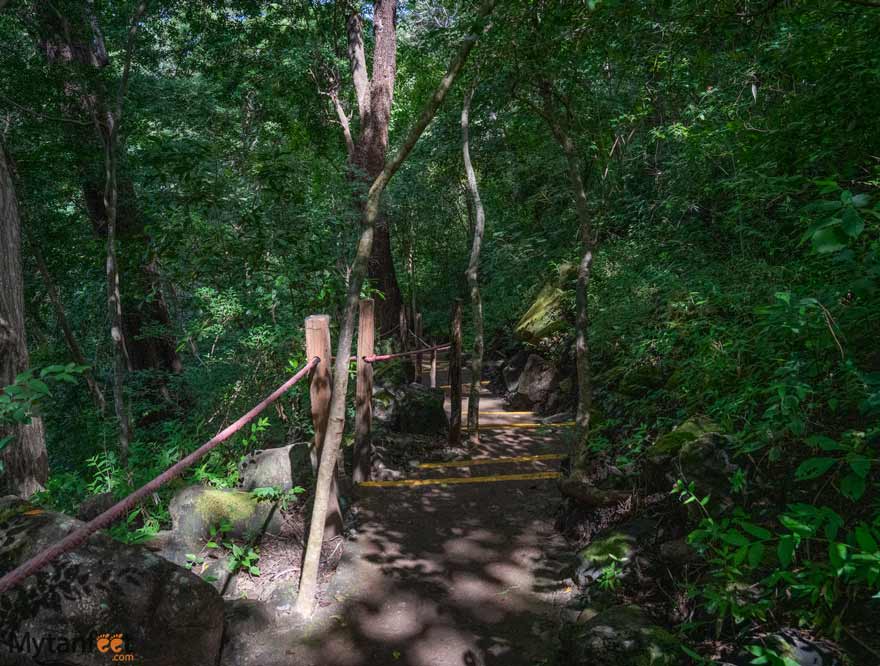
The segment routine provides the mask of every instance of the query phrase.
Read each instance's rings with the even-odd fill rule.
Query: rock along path
[[[538,421],[532,413],[505,413],[502,401],[483,388],[481,392],[481,442],[466,458],[481,459],[481,464],[421,468],[409,478],[439,481],[446,478],[474,480],[470,483],[432,483],[428,485],[361,488],[358,496],[358,537],[346,546],[346,557],[328,593],[338,603],[327,623],[288,652],[291,665],[340,666],[395,665],[424,666],[497,665],[514,666],[545,663],[552,654],[559,610],[571,593],[560,575],[566,565],[566,545],[552,524],[560,496],[550,473],[556,472],[565,447],[561,427],[528,427]],[[531,475],[539,478],[488,482],[477,477]],[[467,399],[462,410],[466,421]]]

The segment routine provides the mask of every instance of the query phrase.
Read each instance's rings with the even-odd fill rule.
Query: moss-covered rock
[[[718,427],[710,418],[703,416],[695,416],[685,421],[670,432],[659,437],[648,452],[648,456],[667,455],[677,455],[685,443],[695,440],[705,434],[720,432]]]
[[[615,563],[622,576],[626,577],[630,571],[636,555],[656,531],[656,523],[652,520],[643,518],[634,520],[623,525],[603,531],[594,536],[589,545],[577,554],[578,564],[574,578],[579,585],[586,586],[601,578],[606,567]]]
[[[138,545],[121,544],[98,532],[70,553],[63,555],[0,597],[0,663],[21,666],[48,664],[91,666],[108,663],[110,657],[95,650],[97,635],[106,632],[122,635],[124,654],[136,655],[136,662],[161,666],[192,666],[216,663],[220,651],[223,626],[223,603],[220,595],[206,582]],[[0,498],[0,576],[20,565],[84,524],[66,515],[44,510],[15,498]]]
[[[686,660],[679,641],[665,629],[653,623],[648,615],[638,606],[629,605],[612,607],[600,613],[585,623],[568,627],[563,635],[562,662],[574,666],[677,666]]]
[[[272,533],[279,533],[281,529],[281,519],[276,507],[271,503],[259,502],[248,492],[230,489],[217,489],[200,486],[190,486],[177,493],[172,500],[169,507],[174,531],[179,540],[188,544],[197,544],[210,537],[211,529],[225,523],[229,526],[227,536],[249,540],[265,532]]]
[[[648,451],[644,463],[644,473],[649,489],[659,492],[668,491],[677,480],[694,483],[696,493],[701,497],[708,495],[712,496],[711,507],[724,509],[732,504],[730,478],[737,468],[732,459],[734,444],[730,437],[719,432],[718,426],[707,417],[695,417],[686,421],[669,433],[660,437]]]
[[[521,339],[532,344],[536,344],[565,328],[566,324],[562,306],[565,295],[565,285],[577,273],[577,267],[570,264],[560,265],[558,277],[544,285],[529,308],[515,326],[515,334]]]

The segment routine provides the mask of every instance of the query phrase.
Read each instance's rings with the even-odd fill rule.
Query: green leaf
[[[820,254],[825,254],[838,251],[846,247],[846,243],[836,228],[832,227],[827,227],[817,230],[812,236],[812,243],[814,251]]]
[[[843,450],[843,447],[836,441],[826,436],[820,435],[813,435],[806,440],[809,445],[813,447],[817,447],[826,452]]]
[[[863,231],[865,226],[864,221],[857,211],[853,207],[848,207],[843,211],[841,228],[847,236],[853,239],[858,238]]]
[[[822,475],[838,462],[836,459],[827,457],[813,457],[802,462],[797,469],[795,473],[796,478],[801,481],[813,479]]]
[[[748,558],[749,565],[754,568],[758,566],[762,561],[765,550],[765,546],[761,542],[756,542],[749,547]]]
[[[833,567],[839,571],[845,564],[847,553],[847,548],[846,544],[835,542],[831,542],[828,547],[829,559]]]
[[[872,465],[872,460],[863,455],[855,454],[848,458],[847,461],[852,471],[863,479],[867,477]]]
[[[746,532],[759,539],[768,539],[772,536],[770,531],[762,527],[744,521],[739,523],[740,525]]]
[[[840,485],[840,491],[844,496],[853,501],[857,501],[864,495],[866,488],[866,484],[865,479],[855,473],[850,473],[843,478]]]
[[[870,199],[869,195],[862,193],[862,194],[853,195],[851,203],[855,208],[864,208],[870,204]]]
[[[786,568],[789,567],[792,561],[795,548],[795,542],[792,536],[787,535],[782,537],[781,537],[777,545],[777,556],[782,567]]]
[[[855,538],[860,548],[867,553],[876,553],[878,550],[878,545],[870,531],[865,525],[860,525],[855,528]]]
[[[261,573],[259,567],[254,565],[249,567],[249,571],[251,575],[256,576],[260,576]]]
[[[747,546],[750,542],[744,535],[736,530],[728,530],[720,535],[720,538],[727,543],[736,546]]]

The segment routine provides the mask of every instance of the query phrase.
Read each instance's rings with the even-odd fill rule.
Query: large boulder
[[[708,419],[698,417],[686,421],[671,432],[659,438],[646,454],[645,461],[646,478],[649,489],[659,492],[668,491],[679,478],[687,483],[693,482],[696,494],[701,497],[711,495],[710,507],[718,509],[727,509],[732,502],[729,477],[738,467],[730,460],[734,442],[730,437],[719,432],[717,426]]]
[[[169,508],[174,532],[180,541],[190,544],[204,543],[211,535],[211,530],[221,525],[227,526],[226,536],[250,541],[265,533],[281,534],[282,520],[277,506],[269,502],[260,502],[249,492],[230,489],[219,489],[200,486],[189,486],[178,492],[172,499]]]
[[[530,355],[526,350],[520,350],[504,363],[501,369],[501,373],[504,384],[504,388],[506,392],[513,392],[517,390],[519,381],[526,364]]]
[[[516,325],[515,332],[518,337],[529,343],[536,344],[560,331],[566,327],[563,304],[566,284],[577,272],[576,266],[569,264],[560,265],[558,277],[544,285],[529,308]]]
[[[63,664],[67,666],[104,666],[116,657],[153,666],[202,666],[216,663],[220,652],[223,627],[223,600],[209,584],[140,546],[121,544],[98,532],[82,545],[51,563],[0,597],[0,666],[35,666],[39,664]],[[58,541],[84,523],[66,515],[45,511],[15,497],[0,498],[0,574],[6,573]]]
[[[667,631],[654,623],[640,607],[629,605],[609,608],[581,624],[568,627],[564,635],[563,648],[565,663],[574,666],[678,666],[686,661],[679,642]]]
[[[442,389],[433,389],[418,383],[412,383],[396,388],[388,386],[375,388],[373,394],[373,414],[374,424],[389,431],[413,434],[432,435],[445,432],[448,428],[448,419],[444,407],[445,396]]]
[[[291,490],[295,485],[302,485],[303,480],[306,475],[311,476],[309,457],[308,444],[302,443],[295,443],[283,447],[257,450],[243,459],[239,465],[239,485],[242,490],[249,491],[258,488],[273,487],[283,491]]]
[[[512,409],[535,409],[539,410],[545,407],[559,385],[559,376],[557,370],[550,362],[538,355],[532,353],[529,357],[517,384],[517,389],[509,397],[508,403]]]

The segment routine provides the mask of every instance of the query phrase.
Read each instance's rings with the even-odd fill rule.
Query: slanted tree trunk
[[[0,143],[0,249],[0,349],[0,388],[15,382],[15,377],[29,367],[24,312],[23,283],[21,261],[21,233],[20,220],[12,175],[8,164],[4,147]],[[0,494],[12,494],[27,498],[42,488],[49,474],[42,422],[39,418],[32,418],[29,424],[5,426],[0,423],[0,441],[11,435],[12,439],[0,452],[0,459],[4,468],[0,475]]]
[[[42,277],[47,294],[55,312],[57,321],[74,362],[78,365],[85,366],[91,365],[87,361],[66,315],[65,309],[56,285],[50,274],[41,250],[36,243],[31,242],[32,250],[38,270]],[[106,399],[91,370],[85,370],[84,376],[95,406],[102,415],[106,412]]]
[[[388,183],[409,155],[423,132],[433,118],[462,69],[483,27],[482,22],[494,8],[496,0],[484,0],[478,12],[479,22],[472,32],[466,36],[443,78],[428,101],[395,157],[385,165],[370,187],[364,208],[361,233],[355,258],[350,274],[345,308],[337,346],[329,421],[317,477],[314,501],[296,605],[297,613],[309,617],[313,610],[322,543],[323,532],[338,452],[345,424],[346,396],[349,373],[349,359],[360,292],[368,270],[376,222],[379,216],[381,196]]]
[[[576,425],[582,439],[589,431],[592,399],[590,360],[588,340],[589,321],[588,296],[595,241],[577,148],[570,134],[567,118],[558,114],[556,109],[562,105],[556,103],[550,83],[544,80],[541,84],[541,91],[544,103],[540,113],[547,123],[555,139],[562,149],[566,159],[568,174],[575,200],[581,246],[581,257],[579,263],[576,296],[576,354],[578,389],[578,405],[576,419]]]
[[[471,381],[468,406],[468,421],[469,441],[471,445],[479,445],[479,395],[482,372],[484,349],[483,315],[479,279],[479,266],[481,247],[485,229],[485,212],[480,196],[476,177],[471,160],[469,145],[469,114],[471,102],[476,88],[476,82],[465,95],[461,116],[462,145],[463,159],[467,180],[467,187],[474,214],[472,246],[466,276],[469,286],[474,328],[474,339],[471,363]]]

